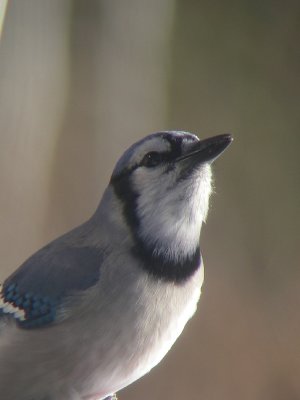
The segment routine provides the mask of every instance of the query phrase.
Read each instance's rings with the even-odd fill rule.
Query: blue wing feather
[[[103,258],[101,250],[93,247],[78,247],[52,242],[33,255],[24,263],[4,282],[0,296],[0,314],[13,316],[17,321],[18,325],[23,328],[32,328],[41,327],[47,325],[55,320],[57,310],[66,298],[76,292],[83,291],[96,284],[99,278],[101,262]]]

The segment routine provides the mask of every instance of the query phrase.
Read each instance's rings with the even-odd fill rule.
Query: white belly
[[[109,394],[116,392],[133,382],[151,370],[164,357],[181,333],[187,322],[195,312],[200,295],[204,269],[203,264],[191,281],[181,286],[171,285],[163,287],[164,283],[153,282],[153,287],[147,286],[147,295],[137,300],[140,315],[140,319],[129,312],[123,317],[128,320],[127,327],[116,340],[110,352],[106,366],[101,362],[94,375],[93,382],[89,381],[86,387],[86,395],[96,393],[104,398]],[[94,390],[90,391],[92,386]]]

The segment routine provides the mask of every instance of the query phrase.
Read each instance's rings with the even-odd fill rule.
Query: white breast
[[[135,307],[132,309],[132,299],[128,300],[130,305],[121,318],[125,321],[118,321],[126,327],[122,332],[114,332],[114,329],[110,329],[110,336],[107,340],[112,344],[106,363],[102,363],[94,377],[94,382],[89,381],[86,388],[90,394],[97,393],[104,397],[108,394],[117,391],[133,382],[151,370],[164,357],[181,333],[184,327],[195,311],[200,295],[204,269],[203,265],[187,283],[180,285],[175,285],[155,280],[146,276],[141,280],[145,279],[149,282],[139,282],[133,293],[135,297]],[[123,297],[124,311],[127,299]],[[114,320],[114,311],[112,310],[112,320]],[[94,387],[93,392],[89,390]]]

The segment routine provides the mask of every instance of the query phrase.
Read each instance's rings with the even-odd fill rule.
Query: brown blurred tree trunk
[[[64,112],[68,82],[68,30],[70,14],[70,1],[50,0],[38,1],[29,0],[25,1],[11,1],[8,6],[0,50],[0,189],[0,237],[1,259],[0,278],[4,277],[10,269],[15,268],[25,257],[45,240],[42,234],[49,193],[49,183],[52,172],[52,166],[56,141]]]

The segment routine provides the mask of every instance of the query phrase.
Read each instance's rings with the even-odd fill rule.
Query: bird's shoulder
[[[35,253],[20,266],[12,275],[8,277],[0,287],[0,316],[15,319],[18,325],[22,328],[35,328],[42,327],[56,321],[58,312],[64,304],[71,296],[82,292],[93,286],[98,282],[100,275],[100,268],[103,261],[103,251],[99,248],[87,244],[68,241],[63,237],[50,243]]]

